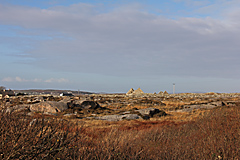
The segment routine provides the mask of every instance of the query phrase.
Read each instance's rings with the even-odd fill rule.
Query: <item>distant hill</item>
[[[30,95],[38,95],[47,94],[56,95],[60,95],[62,93],[72,93],[73,95],[84,94],[94,94],[93,92],[79,91],[63,90],[47,89],[43,90],[39,89],[30,89],[28,90],[14,90],[16,94],[21,93],[27,94]]]

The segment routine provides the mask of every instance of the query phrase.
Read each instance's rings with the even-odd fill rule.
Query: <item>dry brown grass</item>
[[[214,159],[240,159],[240,107],[223,107],[207,111],[200,111],[196,113],[191,113],[192,119],[186,120],[187,115],[181,113],[177,113],[173,117],[182,117],[182,122],[175,119],[161,119],[125,121],[118,122],[88,121],[75,123],[46,119],[40,119],[29,128],[29,124],[33,119],[0,113],[0,129],[0,159]],[[92,126],[89,124],[96,124]]]

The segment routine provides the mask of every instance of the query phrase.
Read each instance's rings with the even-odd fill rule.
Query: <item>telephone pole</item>
[[[175,94],[175,83],[173,83],[173,94]]]

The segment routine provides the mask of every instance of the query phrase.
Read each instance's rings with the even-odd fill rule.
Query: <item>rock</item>
[[[100,117],[93,117],[96,119],[101,120],[114,121],[129,120],[139,119],[143,119],[142,117],[136,114],[127,114],[123,115],[108,115]]]
[[[160,91],[158,94],[162,95],[163,93],[163,91]]]
[[[30,111],[35,112],[50,113],[54,113],[61,112],[67,109],[68,109],[68,107],[67,103],[60,102],[50,101],[45,101],[47,102],[42,102],[34,104],[31,104],[30,107]]]
[[[121,118],[122,120],[126,119],[124,120],[129,120],[140,119],[144,119],[142,117],[136,114],[124,114],[126,115],[122,115]]]
[[[157,116],[163,116],[167,115],[166,112],[155,108],[145,108],[147,109],[136,110],[136,112],[138,112],[143,116],[147,116],[152,117],[157,114],[159,115]]]
[[[80,106],[84,109],[94,109],[101,108],[101,107],[97,102],[91,101],[83,101]]]
[[[60,101],[59,102],[67,103],[70,103],[71,102],[71,98],[69,97],[65,97]]]
[[[77,114],[73,113],[68,113],[70,114],[64,114],[63,116],[67,118],[77,118]]]
[[[52,116],[57,116],[57,114],[55,113],[45,112],[42,114]]]
[[[201,104],[199,105],[185,105],[184,104],[183,109],[177,110],[177,112],[190,112],[194,110],[195,109],[211,109],[217,107],[215,105],[209,104]]]
[[[89,101],[85,98],[83,98],[79,100],[75,100],[70,104],[68,104],[72,107],[70,108],[77,107],[81,107],[81,104],[85,101]]]
[[[37,96],[35,100],[36,101],[43,102],[44,100],[45,99],[41,96]]]
[[[29,111],[29,106],[27,105],[15,105],[17,106],[9,107],[7,108],[5,112],[8,113],[12,113],[24,111]]]
[[[163,92],[164,95],[168,95],[168,92],[166,91]]]
[[[127,95],[132,94],[134,91],[134,89],[132,88],[125,94]]]
[[[226,103],[221,101],[216,101],[218,102],[213,102],[209,104],[214,105],[218,107],[222,106],[226,106]]]
[[[140,89],[142,88],[138,88],[138,89],[132,92],[132,94],[139,95],[140,94],[144,94],[144,92]]]

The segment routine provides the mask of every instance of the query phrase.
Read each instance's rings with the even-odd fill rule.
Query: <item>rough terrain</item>
[[[193,93],[169,94],[165,92],[161,92],[157,94],[146,94],[138,90],[137,94],[132,94],[130,91],[126,94],[95,94],[71,96],[34,95],[27,95],[6,97],[1,99],[0,103],[2,111],[10,113],[11,112],[33,116],[39,114],[65,119],[88,120],[94,120],[117,121],[138,119],[140,120],[173,119],[181,121],[185,119],[190,120],[188,119],[201,114],[206,111],[217,107],[228,106],[234,106],[240,103],[240,93]]]

